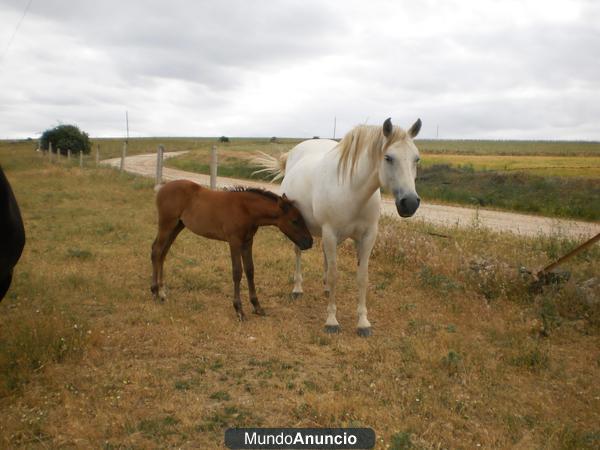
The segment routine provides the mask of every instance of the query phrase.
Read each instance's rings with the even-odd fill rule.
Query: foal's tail
[[[284,177],[288,153],[284,153],[276,157],[267,154],[263,152],[260,152],[250,160],[253,165],[254,165],[262,168],[253,172],[253,174],[265,173],[271,177],[271,181],[275,181]]]

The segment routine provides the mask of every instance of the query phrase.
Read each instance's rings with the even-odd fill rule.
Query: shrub
[[[230,139],[229,138],[225,136],[221,136],[219,139],[219,142],[230,142]]]
[[[75,153],[81,151],[84,153],[90,153],[91,145],[88,134],[81,131],[76,125],[59,125],[51,129],[46,130],[42,135],[40,141],[41,149],[48,150],[50,142],[54,152],[58,148],[62,153],[66,155],[68,149]]]
[[[391,442],[389,448],[392,450],[406,450],[414,448],[414,445],[411,439],[410,431],[403,431],[394,434],[391,438]]]

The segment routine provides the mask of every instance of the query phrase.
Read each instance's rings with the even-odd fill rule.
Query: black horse
[[[0,301],[3,299],[10,286],[12,279],[13,269],[20,257],[25,243],[25,232],[19,208],[17,202],[10,185],[1,167],[0,168]]]

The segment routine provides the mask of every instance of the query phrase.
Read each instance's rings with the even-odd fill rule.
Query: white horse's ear
[[[384,122],[383,127],[383,133],[386,138],[389,138],[393,130],[392,121],[391,123],[391,118],[387,118]]]
[[[408,133],[411,138],[413,138],[417,136],[421,128],[422,124],[420,117],[411,127],[408,131]]]

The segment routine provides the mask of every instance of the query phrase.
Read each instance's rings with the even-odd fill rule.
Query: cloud
[[[395,122],[408,127],[418,116],[424,120],[422,137],[433,137],[438,124],[445,138],[539,138],[600,139],[600,130],[595,126],[600,120],[600,63],[594,55],[600,53],[599,8],[591,1],[378,1],[367,4],[354,0],[332,2],[284,0],[279,2],[230,0],[217,2],[149,1],[68,2],[50,0],[33,3],[19,33],[0,64],[0,110],[7,119],[0,127],[0,137],[29,136],[59,121],[77,123],[93,135],[122,135],[124,110],[129,110],[133,135],[196,135],[331,136],[336,115],[338,135],[360,122],[378,123],[391,115]],[[6,0],[0,5],[0,12],[9,24],[16,24],[25,6],[24,1]],[[0,47],[13,30],[0,34]]]

